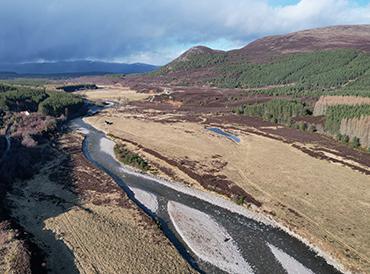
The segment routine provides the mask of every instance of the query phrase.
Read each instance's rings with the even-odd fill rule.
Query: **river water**
[[[187,187],[177,189],[158,182],[155,178],[146,177],[124,170],[114,157],[101,148],[102,139],[106,139],[105,134],[95,129],[78,118],[73,121],[71,127],[76,130],[78,128],[82,129],[86,136],[83,146],[83,151],[85,155],[94,165],[108,173],[133,201],[141,207],[145,212],[158,221],[165,234],[178,250],[183,257],[197,270],[202,273],[227,273],[220,268],[199,258],[181,237],[171,220],[168,211],[168,202],[173,201],[206,214],[226,230],[236,244],[242,257],[250,266],[253,273],[273,274],[282,273],[341,273],[302,242],[275,226],[260,222],[250,217],[244,215],[234,210],[230,210],[226,207],[216,205],[213,201],[212,194],[207,194],[209,198],[204,198],[203,192],[195,190],[184,191]],[[130,188],[139,189],[156,196],[158,204],[158,210],[154,213],[135,198],[135,194]],[[214,196],[215,201],[222,198]],[[224,200],[226,204],[231,202]],[[247,273],[247,271],[239,273]]]

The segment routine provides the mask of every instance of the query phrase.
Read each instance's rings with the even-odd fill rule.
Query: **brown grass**
[[[180,122],[166,123],[156,122],[153,117],[149,119],[136,115],[134,119],[130,114],[110,111],[99,116],[86,118],[88,122],[101,129],[118,137],[132,141],[143,147],[148,148],[178,163],[192,163],[192,169],[200,175],[213,173],[235,183],[263,204],[262,209],[267,212],[271,212],[280,222],[284,223],[301,235],[335,256],[348,268],[366,271],[370,271],[370,234],[367,228],[370,227],[369,208],[370,194],[368,190],[370,181],[369,177],[345,166],[314,158],[289,144],[276,140],[252,134],[246,134],[234,129],[241,139],[241,143],[237,144],[207,131],[200,124],[189,122]],[[178,167],[172,167],[173,171],[178,177],[187,178]],[[215,169],[215,155],[217,155],[217,160],[227,164]],[[109,126],[105,125],[104,121],[108,116],[113,125]]]
[[[81,91],[76,93],[83,95],[88,99],[93,101],[108,100],[113,100],[120,101],[121,103],[141,100],[146,99],[152,95],[144,93],[139,93],[129,88],[123,87],[120,85],[106,85],[100,86],[99,84],[99,89],[95,90]]]
[[[93,167],[83,156],[81,150],[81,139],[75,135],[64,135],[59,141],[59,149],[53,161],[49,162],[32,180],[15,183],[12,192],[7,196],[13,207],[12,216],[34,236],[34,240],[47,254],[47,266],[50,271],[58,273],[174,273],[192,273],[191,269],[177,251],[164,236],[155,223],[133,204],[126,195],[109,176]]]
[[[25,274],[31,274],[30,255],[28,251],[25,246],[25,243],[17,238],[17,232],[11,228],[10,224],[6,221],[2,221],[4,222],[0,222],[0,273]]]

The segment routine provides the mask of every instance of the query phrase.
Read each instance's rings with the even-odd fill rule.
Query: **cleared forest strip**
[[[370,116],[363,116],[359,118],[345,119],[344,118],[341,122],[340,129],[340,133],[351,137],[354,136],[358,137],[360,141],[360,144],[364,147],[370,147]]]
[[[328,108],[328,107],[338,105],[355,105],[370,104],[370,98],[366,97],[350,96],[321,96],[319,100],[317,101],[315,105],[313,114],[314,116],[318,116],[325,115]]]

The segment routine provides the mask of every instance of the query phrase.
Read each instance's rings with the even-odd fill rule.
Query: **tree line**
[[[328,107],[326,114],[325,129],[332,134],[338,134],[340,130],[340,126],[343,119],[350,118],[359,118],[362,116],[370,116],[370,105],[362,104],[364,105],[337,105]]]
[[[74,85],[67,85],[59,87],[57,87],[58,90],[62,90],[66,92],[72,92],[84,90],[94,90],[99,88],[94,84],[76,84]]]
[[[43,114],[57,117],[63,115],[69,116],[79,111],[83,104],[84,103],[82,97],[62,92],[46,92],[46,90],[26,88],[19,88],[21,89],[10,90],[0,93],[0,109],[3,111],[10,111],[17,112],[24,111],[35,112],[37,111]]]
[[[307,105],[299,100],[274,99],[265,103],[246,105],[239,107],[236,111],[237,114],[241,114],[252,117],[257,117],[274,123],[289,124],[292,122],[292,118],[299,116],[303,116],[312,114],[312,112]]]
[[[303,131],[316,132],[316,125],[303,122],[294,122],[294,117],[312,115],[312,110],[303,102],[299,100],[278,99],[274,99],[268,102],[249,105],[244,105],[238,108],[234,112],[237,114],[261,118],[264,120],[275,123],[284,124],[288,126],[297,128]],[[360,139],[356,136],[349,137],[340,133],[341,123],[343,119],[359,118],[363,116],[370,116],[370,105],[363,104],[361,105],[341,105],[329,106],[325,115],[325,119],[324,130],[329,134],[336,137],[337,140],[350,145],[354,148],[357,148],[361,146]]]

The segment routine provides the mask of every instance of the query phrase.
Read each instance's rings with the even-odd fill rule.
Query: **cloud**
[[[370,5],[361,5],[345,0],[302,0],[292,5],[272,5],[266,0],[255,1],[247,0],[144,0],[136,1],[124,0],[1,0],[0,5],[0,62],[26,62],[38,60],[66,60],[85,59],[127,61],[133,62],[142,61],[158,64],[162,64],[170,60],[188,47],[199,44],[215,45],[225,49],[240,46],[256,38],[269,34],[278,34],[307,28],[338,24],[370,23]]]

